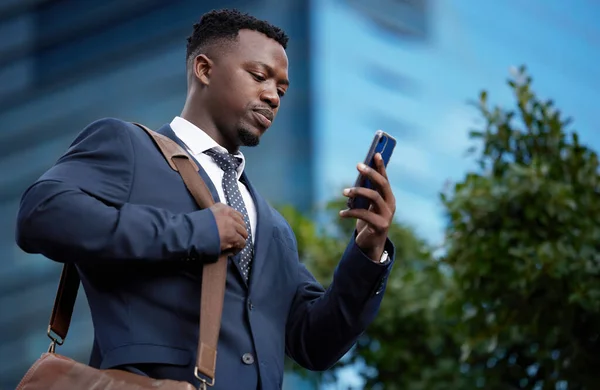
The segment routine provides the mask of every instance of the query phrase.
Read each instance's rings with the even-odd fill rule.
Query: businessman
[[[183,146],[200,166],[200,174],[219,203],[200,211],[177,173],[171,169],[147,133],[132,124],[116,119],[101,119],[85,127],[64,155],[23,194],[17,221],[17,243],[25,252],[42,254],[60,263],[74,262],[78,270],[89,302],[94,326],[94,342],[89,365],[102,369],[115,368],[155,378],[182,380],[198,385],[194,372],[198,333],[201,265],[216,261],[222,252],[230,254],[219,343],[215,389],[277,389],[282,387],[285,353],[308,370],[327,370],[345,354],[377,314],[394,257],[394,246],[386,236],[395,211],[395,201],[381,158],[376,158],[376,168],[356,166],[376,184],[376,190],[353,188],[343,191],[347,197],[364,196],[372,201],[370,210],[342,210],[340,217],[356,219],[356,229],[338,265],[331,285],[326,291],[299,261],[296,241],[290,226],[258,193],[244,172],[245,161],[239,146],[256,146],[271,124],[289,87],[286,33],[273,25],[234,10],[207,12],[195,26],[187,44],[187,98],[181,114],[157,131]]]

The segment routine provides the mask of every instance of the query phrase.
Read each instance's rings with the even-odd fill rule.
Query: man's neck
[[[212,138],[215,142],[226,149],[233,154],[238,152],[239,147],[231,145],[223,135],[217,128],[213,121],[207,119],[209,115],[204,115],[197,113],[193,112],[186,104],[180,116],[184,119],[190,122],[203,131]]]

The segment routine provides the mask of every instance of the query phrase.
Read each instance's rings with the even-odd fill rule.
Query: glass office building
[[[398,144],[388,170],[396,193],[409,188],[414,192],[413,197],[431,193],[432,189],[426,178],[415,175],[405,176],[401,166],[407,143],[416,138],[421,130],[406,118],[422,89],[422,80],[407,60],[428,46],[432,35],[430,2],[419,0],[408,1],[380,0],[369,2],[357,0],[325,0],[313,2],[312,18],[313,53],[314,127],[320,141],[315,144],[315,159],[323,169],[315,172],[316,202],[323,203],[335,196],[340,196],[342,187],[352,185],[356,176],[355,165],[364,158],[375,131],[381,129],[397,138]],[[408,160],[403,162],[414,164],[414,171],[418,170],[419,162]],[[399,175],[403,175],[402,180],[396,180]]]
[[[46,328],[61,266],[41,257],[22,253],[14,244],[14,222],[20,196],[67,148],[75,136],[90,122],[106,116],[141,122],[156,129],[181,111],[186,93],[185,62],[185,40],[200,14],[214,8],[235,7],[282,26],[290,37],[288,52],[292,85],[277,120],[259,149],[247,149],[249,176],[272,204],[292,203],[305,211],[329,199],[355,177],[354,164],[363,157],[374,131],[380,127],[401,139],[410,139],[412,131],[398,107],[413,100],[419,89],[419,80],[405,67],[398,66],[398,56],[410,53],[429,39],[428,2],[419,0],[405,1],[377,0],[369,7],[359,0],[255,0],[251,1],[233,0],[107,0],[92,2],[73,0],[5,0],[0,3],[0,200],[0,253],[4,262],[0,280],[0,332],[5,338],[0,347],[0,389],[12,389],[28,367],[47,347]],[[69,337],[60,352],[84,362],[88,359],[93,334],[84,294],[80,293]],[[313,383],[288,374],[284,383],[284,390],[317,388]],[[428,192],[430,187],[415,175],[407,179],[414,191]],[[342,380],[347,388],[355,382]],[[397,174],[399,167],[393,166],[389,169]]]
[[[130,0],[81,1],[77,0],[5,0],[0,3],[0,150],[0,255],[3,261],[0,276],[0,333],[4,337],[0,347],[0,389],[12,389],[29,366],[47,347],[46,329],[60,270],[60,265],[40,257],[23,254],[14,244],[14,222],[20,196],[68,147],[73,138],[89,123],[101,117],[114,117],[141,122],[155,129],[181,113],[186,93],[185,60],[185,40],[201,13],[214,8],[235,7],[282,26],[289,34],[291,42],[288,52],[292,65],[290,75],[294,87],[285,97],[285,105],[259,150],[247,149],[249,175],[256,186],[273,204],[290,203],[307,210],[313,202],[312,173],[312,155],[311,108],[309,104],[309,3],[302,0],[286,1]],[[93,336],[84,294],[80,293],[68,339],[60,352],[83,362],[87,362]]]

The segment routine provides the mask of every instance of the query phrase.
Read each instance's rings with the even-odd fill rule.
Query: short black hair
[[[240,30],[245,29],[251,30],[259,32],[276,41],[285,49],[287,48],[288,37],[283,30],[265,21],[256,18],[248,14],[239,11],[235,9],[224,9],[210,11],[202,16],[199,22],[193,25],[193,32],[187,39],[187,50],[186,59],[188,60],[193,56],[200,54],[200,50],[205,49],[206,45],[224,39],[235,40]]]

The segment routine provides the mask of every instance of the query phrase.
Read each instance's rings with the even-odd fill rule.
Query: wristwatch
[[[389,258],[388,252],[386,251],[384,251],[381,257],[379,262],[380,264],[384,264],[384,263],[388,262]]]

